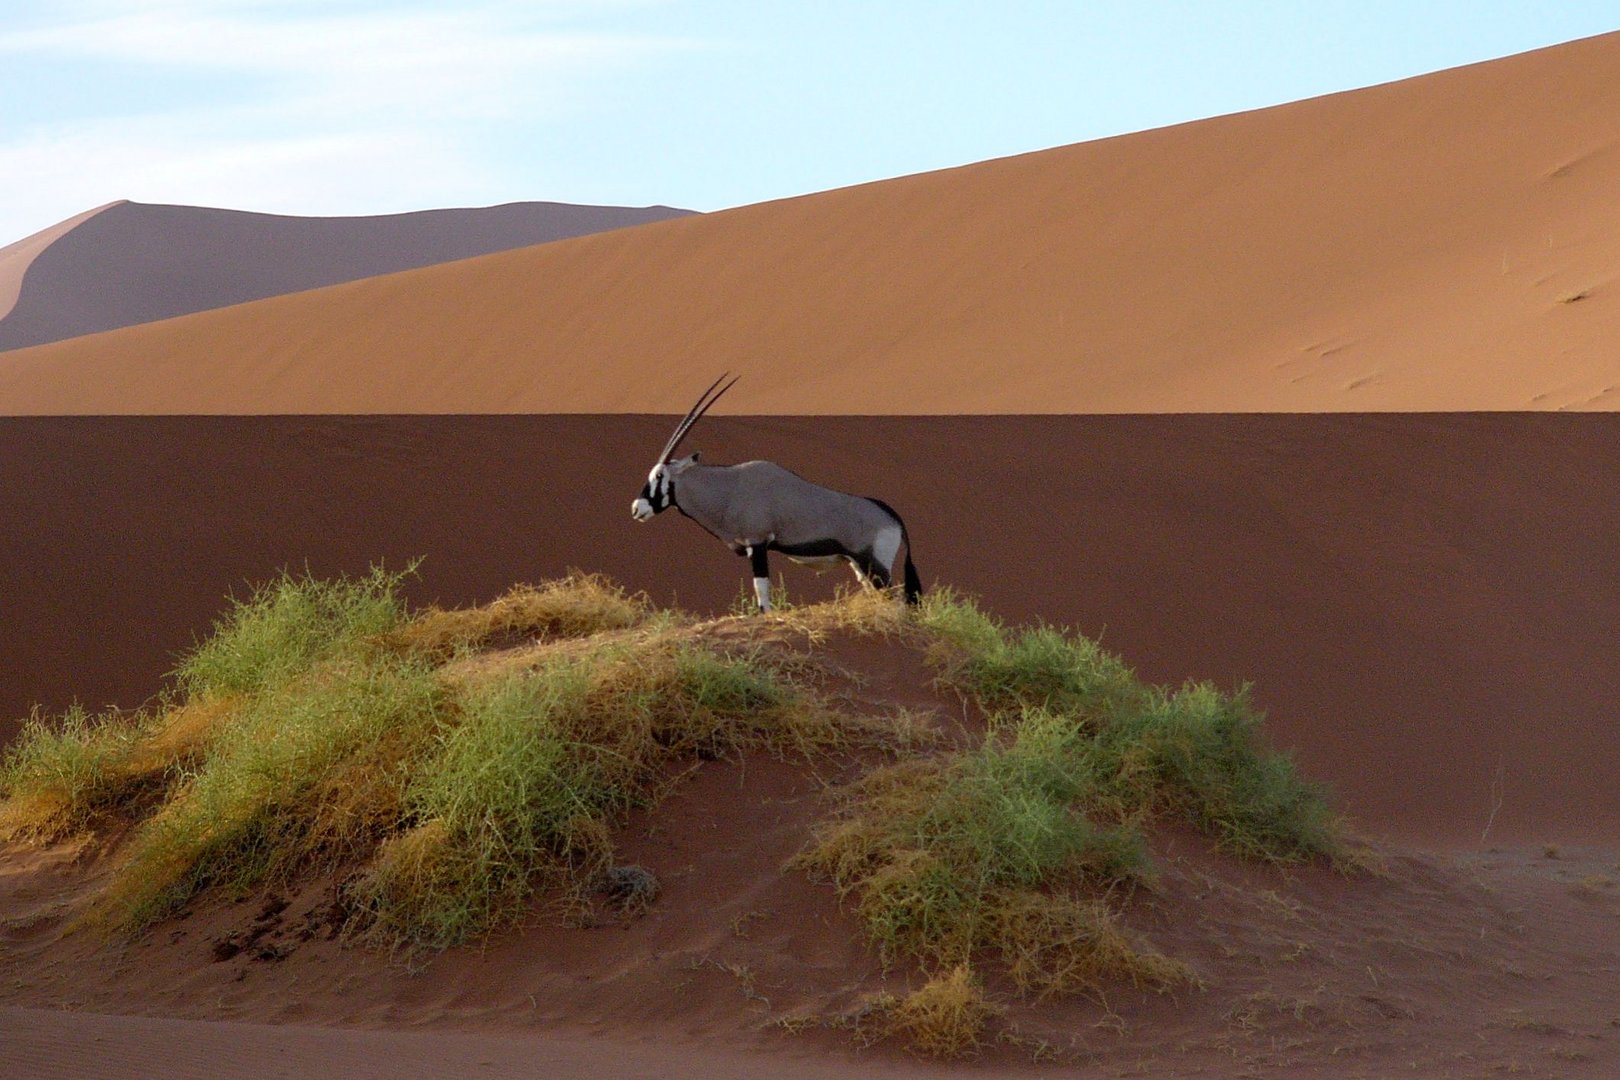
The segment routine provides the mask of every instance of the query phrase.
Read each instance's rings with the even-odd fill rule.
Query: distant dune
[[[1620,35],[1609,35],[1485,64],[1251,113],[510,252],[19,352],[0,365],[0,412],[33,413],[678,412],[715,372],[747,373],[721,411],[804,414],[1610,409],[1620,405],[1620,75]]]
[[[0,250],[0,350],[9,350],[403,270],[686,215],[691,212],[662,207],[633,208],[533,202],[366,217],[296,217],[194,207],[120,202],[88,212]]]
[[[87,220],[118,204],[108,204],[74,216],[20,240],[0,248],[0,332],[17,303],[25,276],[38,257],[54,243]]]

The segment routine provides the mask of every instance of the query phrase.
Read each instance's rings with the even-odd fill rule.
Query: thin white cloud
[[[535,4],[477,0],[447,10],[447,5],[172,0],[60,4],[52,17],[0,32],[0,54],[84,71],[87,80],[109,65],[135,65],[194,76],[185,85],[217,87],[219,101],[165,101],[133,113],[109,93],[104,117],[52,116],[49,101],[31,102],[0,136],[0,244],[96,204],[120,197],[314,213],[367,212],[381,201],[390,209],[415,208],[442,200],[475,201],[477,190],[500,190],[495,143],[519,130],[586,107],[611,79],[631,75],[653,58],[694,47],[691,41],[597,32],[577,27],[625,2]]]
[[[450,12],[440,9],[333,10],[334,5],[194,4],[141,5],[0,34],[0,54],[28,54],[206,71],[264,81],[264,92],[363,110],[416,106],[438,116],[475,112],[497,115],[530,106],[584,74],[667,50],[679,43],[643,37],[564,30],[532,13],[546,7],[501,3],[465,4]]]

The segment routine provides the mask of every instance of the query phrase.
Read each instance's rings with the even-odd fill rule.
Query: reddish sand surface
[[[82,214],[0,250],[0,352],[383,274],[686,215],[691,212],[664,207],[635,208],[532,202],[362,217],[298,217],[185,206],[143,204],[125,201]]]
[[[1609,1075],[1620,1063],[1620,875],[1616,667],[1607,657],[1620,599],[1610,568],[1620,553],[1620,434],[1607,414],[712,418],[692,441],[717,461],[762,452],[829,483],[879,492],[906,514],[925,581],[966,588],[1007,619],[1046,618],[1098,634],[1154,681],[1253,679],[1272,734],[1386,852],[1386,875],[1237,867],[1184,836],[1159,845],[1164,881],[1131,915],[1155,941],[1196,966],[1205,988],[1165,997],[1130,990],[1038,1008],[1025,1034],[1060,1049],[1060,1071],[1197,1076],[1276,1067],[1298,1075],[1379,1076],[1417,1061],[1420,1075]],[[668,417],[374,417],[10,419],[0,424],[5,456],[30,483],[5,488],[6,685],[60,706],[67,696],[132,704],[153,691],[178,650],[205,631],[227,589],[291,563],[325,575],[424,555],[417,601],[470,602],[580,564],[701,612],[725,610],[744,582],[744,565],[679,516],[636,526],[627,510]],[[324,937],[330,881],[279,898],[196,910],[125,945],[62,932],[76,904],[116,859],[95,849],[13,853],[0,863],[0,1004],[282,1025],[291,1065],[330,1053],[412,1054],[413,1041],[387,1032],[416,1027],[498,1033],[479,1061],[512,1062],[514,1033],[540,1034],[561,1075],[593,1074],[592,1057],[663,1045],[676,1075],[727,1069],[915,1068],[892,1046],[860,1052],[834,1031],[789,1036],[770,1021],[847,1012],[885,980],[851,915],[828,890],[780,870],[826,807],[803,772],[761,760],[708,767],[659,815],[657,832],[626,828],[625,856],[653,867],[667,885],[654,913],[620,927],[531,929],[441,956],[420,973]],[[114,1069],[91,1037],[158,1048],[167,1026],[7,1014],[42,1061]],[[879,698],[915,703],[933,697],[926,672],[877,648],[844,648]],[[253,1028],[200,1035],[251,1076]],[[986,1051],[999,1068],[1036,1070],[1029,1044]],[[828,596],[833,580],[788,570],[790,594]],[[220,943],[269,948],[224,961]]]
[[[924,581],[968,591],[1009,622],[1044,618],[1098,636],[1152,681],[1252,682],[1269,731],[1377,847],[1381,873],[1240,864],[1168,826],[1153,837],[1160,880],[1128,906],[1131,926],[1192,966],[1202,986],[1162,995],[1129,988],[1019,1007],[1019,1036],[963,1066],[916,1061],[889,1043],[860,1050],[842,1030],[786,1031],[780,1020],[848,1016],[874,988],[905,989],[915,973],[882,970],[847,905],[783,867],[828,805],[805,770],[765,758],[705,764],[652,819],[627,823],[621,853],[655,870],[665,891],[643,916],[564,928],[547,919],[416,966],[332,939],[333,880],[227,903],[204,902],[132,940],[105,942],[67,928],[118,859],[117,841],[0,852],[0,1073],[23,1075],[725,1075],[1584,1076],[1620,1076],[1620,663],[1620,417],[1620,306],[1620,34],[1434,76],[1240,116],[369,279],[0,355],[0,712],[8,739],[31,704],[139,704],[219,613],[223,594],[289,566],[325,575],[424,556],[412,599],[460,605],[581,566],[704,614],[727,610],[745,582],[746,566],[678,515],[635,526],[629,504],[677,412],[722,368],[747,376],[688,444],[716,462],[768,456],[826,484],[884,498],[906,516]],[[914,654],[837,639],[827,647],[879,701],[951,709]],[[791,596],[829,596],[833,581],[786,569]]]
[[[708,419],[690,443],[718,462],[766,455],[829,485],[879,494],[907,518],[924,582],[953,584],[1010,621],[1040,618],[1097,635],[1152,681],[1250,682],[1274,732],[1368,829],[1420,841],[1609,839],[1620,825],[1620,741],[1612,733],[1620,670],[1612,656],[1620,590],[1620,423],[1606,414]],[[327,575],[424,557],[416,599],[456,605],[491,599],[512,584],[585,567],[701,613],[725,612],[746,582],[747,565],[678,514],[637,526],[628,511],[671,421],[644,417],[304,417],[292,418],[73,418],[0,420],[0,454],[20,480],[0,488],[0,580],[9,610],[0,631],[5,717],[23,716],[33,703],[135,706],[156,690],[180,651],[207,633],[229,594],[287,567]],[[824,597],[847,578],[785,568],[790,593]]]
[[[17,413],[682,412],[710,373],[729,368],[749,375],[720,408],[738,413],[828,414],[1607,409],[1620,405],[1620,294],[1615,288],[1620,216],[1620,35],[1611,35],[1418,79],[1209,121],[552,244],[19,352],[0,363],[0,412]]]

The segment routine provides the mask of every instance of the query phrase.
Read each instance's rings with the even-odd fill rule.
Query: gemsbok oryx
[[[904,549],[903,578],[905,600],[916,605],[923,589],[912,561],[908,532],[899,515],[883,502],[823,488],[772,462],[757,460],[729,466],[700,465],[697,452],[676,461],[672,455],[697,420],[738,380],[722,377],[707,389],[673,431],[632,508],[633,519],[642,523],[673,506],[751,562],[755,593],[760,611],[770,610],[769,553],[776,550],[795,562],[823,565],[846,560],[864,586],[881,589],[890,586],[898,558]]]

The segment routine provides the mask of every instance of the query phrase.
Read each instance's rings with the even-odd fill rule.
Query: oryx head
[[[679,460],[672,459],[672,455],[695,422],[736,382],[737,377],[721,386],[726,378],[725,373],[707,389],[677,426],[661,452],[640,494],[632,503],[632,517],[643,523],[674,504],[674,482],[679,475],[697,461],[698,455],[694,454]]]

